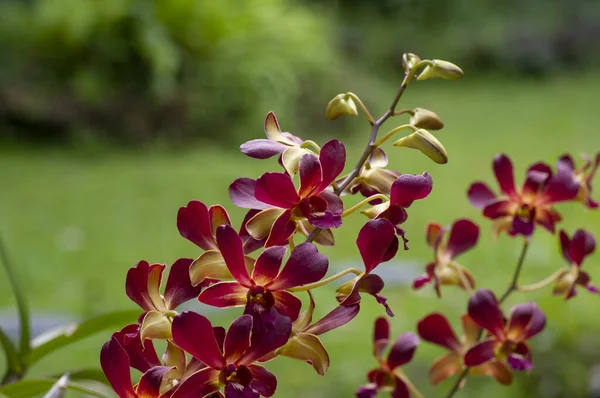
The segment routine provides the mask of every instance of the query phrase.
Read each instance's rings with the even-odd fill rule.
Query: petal
[[[290,141],[282,134],[280,129],[279,124],[275,115],[273,112],[269,112],[266,116],[266,118],[264,123],[264,127],[265,133],[268,139],[272,141],[276,141],[280,142],[289,143]]]
[[[294,207],[300,199],[297,194],[296,189],[291,179],[287,174],[281,173],[265,173],[256,181],[255,198],[260,201],[279,208],[290,209]]]
[[[531,337],[540,332],[545,326],[546,320],[544,315],[535,302],[530,302],[525,304],[521,304],[514,306],[511,312],[509,323],[507,329],[508,338],[515,342],[522,341]]]
[[[219,391],[219,371],[209,368],[204,368],[188,377],[180,383],[171,398],[200,398],[207,397],[211,394]]]
[[[392,370],[397,367],[401,366],[411,361],[419,343],[419,337],[413,333],[408,332],[399,336],[392,347],[387,359],[387,366]]]
[[[421,320],[418,324],[417,328],[419,336],[424,340],[434,344],[436,344],[446,348],[452,351],[456,351],[460,350],[461,344],[455,334],[447,319],[441,313],[432,313]]]
[[[113,334],[113,336],[125,350],[130,362],[130,366],[138,370],[143,373],[153,367],[161,364],[156,353],[154,346],[150,340],[143,341],[140,337],[140,328],[138,324],[132,324],[125,327],[120,331]]]
[[[510,197],[518,197],[518,196],[515,190],[514,175],[512,162],[508,156],[504,154],[500,154],[495,157],[493,163],[493,168],[495,175],[500,187],[501,191]]]
[[[324,375],[329,367],[330,359],[327,351],[318,337],[312,334],[306,333],[303,332],[290,339],[286,345],[279,351],[279,354],[285,356],[300,360],[305,361],[312,365],[316,372],[320,375]]]
[[[205,279],[224,280],[234,279],[233,278],[221,254],[218,250],[210,250],[205,252],[197,259],[192,263],[189,269],[189,276],[190,280],[193,285],[200,286]]]
[[[375,343],[381,340],[388,340],[390,336],[390,324],[386,317],[380,317],[376,319],[374,326],[373,341]]]
[[[334,238],[333,233],[330,229],[324,229],[319,232],[314,239],[314,243],[324,246],[333,246],[335,242]],[[306,236],[311,235],[309,234],[317,228],[312,225],[308,223],[308,220],[299,220],[297,223],[297,227],[300,233],[304,234]]]
[[[344,208],[343,203],[339,196],[335,195],[333,192],[327,191],[323,191],[317,196],[320,198],[325,200],[327,204],[327,210],[335,214],[339,214],[343,213]]]
[[[340,175],[344,168],[346,159],[346,151],[344,145],[339,141],[334,139],[329,141],[323,145],[319,155],[322,171],[322,181],[317,191],[323,191]]]
[[[312,213],[308,219],[310,224],[318,228],[323,229],[339,228],[342,224],[342,218],[341,214],[337,214],[327,210],[328,211],[317,213]]]
[[[289,147],[284,144],[266,139],[255,139],[246,142],[239,147],[242,153],[250,157],[258,159],[266,159],[281,153]]]
[[[246,227],[250,235],[255,239],[262,240],[268,237],[275,222],[281,215],[285,210],[276,207],[272,207],[261,211],[255,215],[247,222]]]
[[[549,178],[543,192],[538,195],[537,204],[549,204],[572,200],[576,198],[580,188],[580,185],[571,172],[565,171],[559,171]]]
[[[534,222],[531,220],[524,220],[518,217],[514,217],[512,221],[511,226],[509,233],[512,237],[513,236],[520,234],[524,236],[531,236],[534,230],[535,226]],[[554,230],[553,224],[551,224],[551,231],[553,234]]]
[[[252,285],[252,282],[248,274],[246,267],[245,258],[243,250],[243,244],[241,239],[235,230],[230,226],[220,226],[217,230],[216,236],[219,249],[226,263],[229,270],[234,278],[241,284],[248,287]]]
[[[306,154],[302,156],[299,165],[300,187],[298,192],[299,196],[303,198],[308,196],[318,189],[323,178],[322,174],[321,165],[316,155],[312,154]]]
[[[316,335],[320,335],[340,327],[351,321],[358,313],[360,308],[358,304],[350,306],[339,306],[331,311],[320,320],[305,329],[305,332]]]
[[[480,365],[494,358],[494,351],[496,343],[494,340],[487,340],[478,344],[469,349],[465,355],[464,360],[465,365],[471,367]]]
[[[181,236],[205,250],[216,249],[216,244],[212,233],[208,209],[204,203],[197,201],[191,201],[185,206],[180,208],[177,215],[177,227]]]
[[[498,360],[493,360],[489,362],[472,369],[472,374],[479,374],[484,375],[491,376],[495,379],[500,383],[504,385],[508,385],[512,384],[513,375],[510,369],[502,362]]]
[[[581,271],[579,274],[575,283],[584,287],[590,292],[593,293],[599,293],[598,289],[592,282],[591,284],[591,279],[588,273]]]
[[[436,359],[432,365],[429,370],[429,375],[430,383],[435,386],[436,385],[450,377],[459,374],[463,370],[463,366],[462,361],[460,356],[454,353],[450,353]]]
[[[596,247],[596,243],[593,235],[585,230],[579,229],[574,234],[569,246],[569,250],[568,251],[569,257],[575,264],[580,265],[585,257],[593,253]]]
[[[430,248],[435,249],[439,245],[439,241],[444,233],[443,227],[439,224],[435,223],[429,223],[427,227],[426,234],[426,240]]]
[[[362,386],[359,387],[356,392],[356,397],[359,398],[374,398],[377,394],[378,390],[378,386],[377,385],[373,383],[369,383],[369,384]]]
[[[473,345],[479,341],[481,333],[481,329],[473,320],[469,315],[465,314],[461,316],[461,320],[462,328],[465,344],[469,345]]]
[[[561,230],[559,234],[559,238],[560,242],[561,250],[563,256],[570,264],[572,261],[569,255],[570,239],[567,233],[563,230]]]
[[[291,210],[287,210],[282,213],[279,216],[274,222],[269,235],[265,243],[265,247],[278,246],[282,246],[287,245],[291,236],[295,233],[297,224],[295,220],[293,219]]]
[[[364,184],[361,185],[361,194],[368,197],[376,193],[382,193],[388,195],[390,194],[393,183],[400,175],[398,172],[391,170],[375,168],[364,172],[362,176]]]
[[[239,207],[243,208],[263,210],[269,207],[268,205],[256,199],[255,195],[256,185],[256,180],[248,178],[237,178],[229,187],[229,194],[233,203]]]
[[[478,209],[483,210],[487,205],[496,200],[496,196],[486,184],[482,182],[476,182],[471,185],[468,191],[468,197],[471,204]]]
[[[492,292],[486,289],[480,289],[469,298],[468,309],[468,314],[473,320],[477,324],[499,338],[504,339],[503,316],[495,296]]]
[[[284,168],[287,173],[292,176],[298,172],[299,168],[299,164],[302,157],[307,154],[313,154],[309,150],[302,148],[299,146],[292,146],[285,150],[282,155],[280,161]]]
[[[229,328],[225,337],[224,346],[224,356],[228,363],[233,363],[239,359],[242,355],[250,346],[250,336],[253,324],[253,319],[251,315],[243,315],[233,321]]]
[[[499,201],[493,202],[485,207],[483,211],[483,215],[488,218],[492,219],[496,219],[507,216],[512,216],[519,204],[506,200],[500,199]]]
[[[398,247],[398,241],[393,224],[386,219],[378,218],[367,222],[360,230],[356,242],[365,266],[365,273],[369,273],[377,266],[381,263],[389,260],[396,255]]]
[[[168,317],[162,313],[157,311],[149,311],[144,316],[140,328],[140,337],[142,341],[149,339],[155,339],[166,340],[171,339],[171,323]]]
[[[292,321],[287,316],[277,315],[272,327],[268,329],[267,333],[256,335],[256,333],[252,333],[252,342],[251,346],[237,362],[236,364],[245,366],[249,365],[268,354],[285,345],[291,333],[292,327]]]
[[[267,229],[262,237],[258,239],[253,236],[250,233],[247,227],[249,221],[260,212],[254,209],[250,209],[246,214],[243,220],[240,228],[239,235],[243,242],[244,253],[248,254],[263,247],[267,236],[270,231],[271,225],[268,225]]]
[[[309,302],[308,307],[304,312],[300,313],[296,321],[293,322],[293,328],[292,333],[295,334],[305,330],[312,323],[315,306],[315,302],[312,294],[310,290],[308,290],[307,293],[309,297]]]
[[[282,270],[275,280],[267,287],[272,290],[285,290],[294,287],[318,281],[324,277],[328,268],[328,260],[326,256],[319,253],[316,247],[311,243],[305,242],[295,247],[290,257]]]
[[[101,367],[109,382],[113,389],[120,398],[137,398],[137,394],[133,390],[129,369],[130,363],[127,353],[114,336],[102,347],[100,357]]]
[[[259,365],[249,365],[248,368],[252,375],[252,379],[250,387],[257,392],[262,396],[267,397],[273,396],[276,390],[277,384],[277,380],[275,376],[269,371],[263,367]]]
[[[556,164],[557,170],[561,170],[568,171],[572,173],[575,171],[575,165],[573,160],[571,156],[567,154],[565,154],[559,158]]]
[[[394,389],[391,394],[391,398],[410,398],[410,392],[407,385],[400,378],[396,377],[395,380],[396,383]]]
[[[126,278],[126,293],[128,297],[142,308],[147,311],[155,309],[164,309],[163,301],[159,289],[161,284],[163,271],[165,266],[161,264],[150,264],[145,261],[140,261],[136,266],[129,269]]]
[[[517,371],[529,371],[533,369],[533,365],[528,358],[513,354],[508,354],[507,361],[511,368]]]
[[[217,370],[223,368],[226,364],[221,352],[210,321],[205,317],[197,313],[186,311],[174,317],[172,326],[173,336],[173,342],[179,347],[210,367]]]
[[[421,175],[416,175],[404,174],[399,176],[393,183],[390,193],[390,204],[398,204],[404,207],[409,207],[414,200],[422,199],[428,196],[432,189],[432,183],[433,184],[431,176],[426,172]]]
[[[275,307],[279,313],[290,318],[293,322],[298,318],[302,305],[302,301],[291,293],[284,291],[276,291],[272,293],[275,300]]]
[[[169,366],[157,366],[152,368],[143,374],[136,388],[136,393],[141,397],[161,397],[160,388],[164,378],[168,372],[173,369]]]
[[[190,267],[194,261],[191,259],[182,258],[177,260],[170,268],[166,286],[164,292],[164,296],[168,309],[175,309],[181,304],[193,298],[197,297],[201,289],[201,285],[193,286],[190,277]]]
[[[273,280],[279,272],[283,258],[286,252],[286,248],[281,246],[277,246],[273,247],[270,247],[264,250],[257,259],[254,268],[251,279],[258,285],[264,285]]]
[[[202,303],[220,308],[245,305],[247,301],[248,288],[243,286],[237,282],[219,282],[203,290],[198,297],[198,300]]]
[[[371,167],[376,168],[384,168],[388,163],[388,159],[386,154],[381,147],[375,147],[372,151],[369,157],[369,163]]]
[[[542,208],[538,208],[535,214],[535,222],[547,229],[550,233],[554,234],[555,230],[555,223],[561,220],[560,215],[555,211],[551,209]],[[532,223],[524,223],[529,226],[525,232],[533,228]],[[526,235],[530,235],[533,231],[523,234]]]
[[[529,168],[526,174],[526,178],[522,190],[522,197],[530,201],[534,200],[544,187],[553,173],[551,168],[547,165],[543,163],[536,163]]]
[[[451,229],[447,247],[447,254],[453,259],[476,245],[479,234],[479,227],[471,221],[467,219],[460,219],[454,223]]]

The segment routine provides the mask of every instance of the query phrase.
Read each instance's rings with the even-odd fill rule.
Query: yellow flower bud
[[[410,70],[411,69],[417,64],[421,61],[421,59],[418,55],[411,53],[407,53],[404,55],[404,59],[405,67]]]
[[[435,113],[429,110],[421,108],[416,108],[412,111],[414,112],[410,119],[410,123],[414,126],[420,128],[431,130],[438,130],[443,129],[444,125],[440,117]]]
[[[358,115],[357,109],[355,104],[351,97],[346,98],[346,94],[339,94],[335,97],[328,103],[326,111],[326,115],[329,120],[334,120],[341,116],[346,115],[350,115],[354,116]]]
[[[437,77],[449,80],[453,80],[461,78],[464,74],[461,68],[454,64],[450,62],[441,60],[431,60],[432,63],[426,66],[417,78],[417,80],[423,80],[431,78],[437,78]]]
[[[435,162],[440,164],[444,164],[448,162],[448,156],[446,151],[442,144],[432,134],[425,130],[419,129],[413,133],[396,141],[392,146],[402,146],[420,150],[424,154],[430,158]]]

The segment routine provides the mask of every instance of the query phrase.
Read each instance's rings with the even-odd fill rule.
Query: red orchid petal
[[[150,264],[145,261],[140,261],[136,266],[129,269],[126,278],[126,293],[128,297],[142,308],[147,311],[162,307],[162,300],[159,289],[161,284],[163,271],[165,266],[161,264]]]
[[[471,204],[478,209],[483,210],[487,205],[496,200],[496,196],[486,184],[482,182],[476,182],[471,185],[468,191],[468,197]]]
[[[219,282],[210,286],[202,291],[198,297],[198,300],[202,303],[220,308],[245,305],[247,301],[248,288],[243,286],[237,282]]]
[[[545,328],[546,324],[546,318],[544,314],[534,302],[533,314],[530,321],[527,327],[527,332],[526,339],[529,339],[534,336],[540,332]]]
[[[559,238],[560,242],[561,250],[563,256],[570,264],[572,261],[569,255],[570,239],[567,233],[563,230],[561,230],[559,234]]]
[[[311,325],[304,330],[306,332],[317,336],[338,328],[350,322],[358,313],[361,307],[357,304],[350,306],[339,306],[331,311],[320,320]]]
[[[494,358],[494,350],[496,344],[494,340],[487,340],[470,348],[467,352],[464,357],[464,361],[465,365],[471,367],[480,365]]]
[[[526,178],[523,185],[522,192],[522,197],[532,200],[540,193],[545,186],[548,181],[553,174],[552,170],[549,166],[544,163],[536,163],[529,168],[526,174]]]
[[[384,261],[389,260],[396,255],[398,247],[398,241],[393,224],[386,219],[381,218],[368,221],[360,230],[356,242],[365,266],[365,273],[369,273],[377,266]]]
[[[243,242],[244,253],[247,254],[251,253],[263,247],[266,240],[266,238],[260,239],[256,239],[251,236],[247,228],[248,223],[255,215],[259,213],[259,210],[251,209],[246,214],[243,220],[239,231],[239,235]]]
[[[577,265],[581,265],[585,257],[589,255],[595,251],[596,243],[593,235],[586,231],[579,228],[574,234],[572,239],[569,244],[568,255],[571,260]]]
[[[512,220],[511,227],[509,234],[513,236],[520,234],[524,236],[532,236],[535,226],[534,222],[530,220],[524,220],[520,218],[516,217]],[[545,226],[549,228],[552,234],[554,231],[554,224],[550,224]]]
[[[226,210],[223,206],[219,205],[213,205],[208,209],[208,213],[210,224],[212,234],[216,234],[217,228],[222,225],[231,225],[231,221],[229,216]]]
[[[308,218],[309,223],[314,226],[318,228],[324,229],[339,228],[342,224],[342,218],[341,214],[335,214],[330,211],[326,211],[321,213],[312,213]]]
[[[378,386],[377,385],[373,383],[369,383],[369,384],[362,386],[359,387],[356,392],[356,397],[359,398],[374,398],[377,394],[378,390]]]
[[[423,287],[432,282],[433,279],[434,278],[427,273],[417,277],[413,280],[412,287],[415,290],[421,289]]]
[[[428,243],[429,247],[433,249],[437,247],[438,243],[442,236],[444,232],[443,228],[440,224],[436,223],[429,223],[426,230],[426,242]]]
[[[373,338],[373,342],[375,343],[382,340],[388,340],[390,336],[390,324],[386,317],[380,317],[376,319],[374,326]]]
[[[233,203],[239,207],[251,209],[263,210],[269,207],[268,205],[258,200],[255,196],[256,184],[256,180],[248,178],[238,178],[229,186],[229,194]]]
[[[562,172],[558,172],[549,178],[543,191],[543,192],[538,195],[538,199],[536,203],[539,205],[544,204],[549,204],[572,200],[576,198],[580,188],[580,184],[571,172],[563,171]]]
[[[190,376],[181,382],[171,397],[172,398],[194,398],[213,397],[211,394],[219,391],[219,371],[209,368],[204,368]]]
[[[143,374],[136,388],[136,393],[141,397],[161,397],[160,388],[163,380],[166,374],[174,368],[167,366],[157,366],[152,368]]]
[[[396,383],[394,389],[391,394],[391,398],[410,398],[410,392],[407,385],[406,385],[404,381],[397,377],[395,377],[395,381]]]
[[[277,380],[275,376],[269,371],[263,367],[259,365],[249,365],[248,368],[252,376],[252,380],[250,384],[250,387],[257,392],[262,396],[267,397],[273,396],[276,390],[277,384]]]
[[[216,249],[216,243],[212,234],[208,209],[204,203],[197,201],[191,201],[185,206],[180,208],[177,215],[177,227],[182,237],[188,240],[205,250]]]
[[[441,313],[432,313],[421,320],[418,324],[417,328],[419,336],[424,340],[434,344],[436,344],[446,348],[452,351],[456,351],[460,349],[461,345],[447,319]]]
[[[299,165],[300,187],[298,195],[303,198],[308,196],[312,193],[317,190],[322,180],[322,174],[321,165],[316,155],[312,154],[306,154],[302,156]]]
[[[264,250],[257,259],[254,268],[251,279],[258,285],[264,285],[271,281],[276,277],[280,270],[283,258],[286,252],[286,248],[281,246],[276,246],[274,247],[270,247]]]
[[[340,197],[329,191],[323,191],[316,197],[323,199],[327,204],[327,210],[335,214],[339,214],[343,213],[344,208],[343,203]]]
[[[275,300],[275,309],[281,314],[288,317],[294,322],[299,316],[302,305],[302,301],[294,295],[286,291],[274,291],[272,293]]]
[[[277,314],[272,327],[269,328],[266,333],[263,333],[257,336],[257,335],[253,333],[251,346],[237,362],[236,365],[242,365],[246,366],[265,356],[275,350],[285,345],[289,338],[292,330],[292,322],[289,317]]]
[[[555,233],[555,224],[561,220],[561,216],[557,212],[552,209],[538,208],[535,215],[535,221],[546,229],[553,234]],[[534,226],[530,226],[531,223],[525,223],[532,228]],[[523,234],[528,236],[530,234]]]
[[[340,175],[344,168],[346,159],[346,151],[344,145],[339,141],[334,139],[329,141],[322,146],[319,156],[322,169],[322,179],[320,187],[318,187],[317,191],[323,191]]]
[[[426,171],[421,175],[416,175],[404,174],[399,176],[392,185],[390,192],[390,205],[400,205],[403,207],[409,207],[414,200],[422,199],[428,196],[432,190],[433,184],[431,176]]]
[[[125,350],[130,360],[130,366],[138,370],[143,373],[155,366],[162,365],[156,353],[154,346],[150,340],[146,340],[142,343],[140,336],[140,326],[137,324],[132,324],[125,327],[120,331],[113,334],[113,336]]]
[[[285,210],[275,221],[271,229],[269,236],[266,241],[265,246],[266,247],[287,245],[290,237],[295,233],[296,229],[296,221],[292,217],[292,210]]]
[[[328,268],[328,260],[325,255],[318,253],[316,246],[309,242],[305,242],[295,247],[284,267],[276,279],[272,281],[269,287],[272,291],[281,290],[285,290],[294,287],[318,281],[324,277]]]
[[[589,292],[598,294],[599,292],[598,288],[595,285],[591,283],[591,279],[588,273],[583,271],[581,271],[578,276],[577,281],[576,279],[576,284],[580,285],[586,288]]]
[[[265,173],[256,181],[255,198],[260,201],[276,207],[287,209],[291,209],[299,202],[300,198],[299,198],[292,180],[287,174],[281,173]]]
[[[507,332],[511,341],[519,342],[525,339],[531,322],[533,319],[534,313],[538,306],[533,302],[528,303],[515,305],[512,309],[509,322],[507,328]]]
[[[502,362],[498,360],[493,360],[489,362],[479,366],[476,370],[475,374],[480,374],[485,375],[492,376],[495,380],[504,385],[508,385],[512,384],[513,375],[510,369]]]
[[[575,170],[575,165],[573,160],[571,156],[567,154],[565,154],[559,158],[556,164],[556,165],[558,171],[562,170],[572,172],[576,171]]]
[[[258,159],[266,159],[281,153],[289,147],[284,144],[266,139],[255,139],[246,142],[239,147],[242,153],[250,157]]]
[[[430,383],[435,386],[436,385],[450,377],[458,374],[462,371],[463,367],[462,361],[460,356],[454,353],[451,353],[440,357],[434,361],[429,370],[429,375]]]
[[[243,315],[233,321],[226,334],[224,344],[224,357],[228,363],[233,363],[239,359],[250,346],[250,336],[253,324],[253,319],[251,315]]]
[[[392,370],[411,361],[419,343],[419,337],[413,333],[408,332],[399,336],[393,345],[387,357],[387,364],[390,370]]]
[[[213,326],[213,332],[214,334],[220,350],[222,354],[224,351],[224,343],[226,335],[226,331],[224,327],[220,326]]]
[[[460,219],[454,223],[451,229],[446,251],[447,251],[449,256],[453,259],[476,245],[479,234],[479,227],[471,221],[467,219]]]
[[[192,286],[192,283],[190,279],[190,267],[194,260],[183,258],[178,260],[171,266],[164,293],[165,300],[169,309],[174,309],[183,303],[195,297],[197,297],[201,290],[202,285]]]
[[[243,244],[241,239],[235,230],[230,226],[220,226],[217,230],[216,234],[218,246],[229,270],[234,278],[241,284],[247,287],[251,286],[252,282],[249,276],[245,263],[245,258],[243,250]]]
[[[500,154],[495,157],[493,163],[493,168],[495,175],[500,187],[501,191],[510,197],[513,198],[518,196],[515,190],[514,175],[512,162],[508,156],[504,154]]]
[[[519,205],[509,200],[501,199],[497,201],[487,205],[483,211],[483,215],[488,218],[492,219],[496,219],[507,216],[512,215],[515,209]]]
[[[173,342],[179,347],[210,367],[218,370],[223,368],[226,364],[220,349],[211,324],[207,318],[197,313],[186,311],[174,317],[172,326]]]
[[[468,309],[468,314],[479,326],[487,330],[500,339],[504,339],[503,316],[495,296],[492,292],[486,289],[480,289],[469,298]]]
[[[102,369],[113,389],[120,398],[137,398],[137,394],[133,390],[130,374],[130,362],[127,353],[114,336],[101,348],[100,360]]]

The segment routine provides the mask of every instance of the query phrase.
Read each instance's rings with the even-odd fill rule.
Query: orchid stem
[[[393,115],[394,116],[399,116],[407,113],[411,115],[411,116],[414,115],[414,111],[411,109],[402,109],[398,111],[395,111]]]
[[[517,289],[518,283],[518,279],[520,275],[526,254],[528,250],[530,240],[525,237],[524,242],[518,262],[514,272],[512,280],[508,288],[503,294],[498,301],[499,304],[501,304],[507,299],[509,295]]]
[[[466,378],[469,371],[468,367],[463,370],[463,371],[458,378],[452,388],[446,396],[446,398],[450,398],[454,396],[456,392],[458,392],[462,386],[463,383]]]
[[[348,275],[346,274],[352,273],[356,275],[361,275],[363,272],[353,268],[349,268],[339,273],[325,279],[309,284],[288,289],[287,290],[291,292],[307,291],[327,284],[338,279],[343,276]]]
[[[372,146],[377,147],[381,146],[387,140],[398,132],[405,129],[411,129],[415,131],[419,129],[414,126],[409,124],[405,124],[395,128],[391,130],[383,136],[379,140],[372,144]]]
[[[311,140],[307,140],[303,142],[301,146],[303,148],[311,147],[316,150],[317,153],[320,153],[321,149],[320,146],[313,141]]]
[[[543,280],[533,284],[523,286],[519,286],[517,287],[517,291],[522,292],[527,292],[537,290],[546,286],[556,280],[557,276],[564,271],[563,269],[559,269],[551,275]]]
[[[364,104],[360,99],[358,96],[351,92],[347,92],[346,96],[352,98],[353,101],[358,104],[364,114],[367,118],[370,124],[372,125],[376,122],[372,116]]]
[[[345,217],[353,213],[359,209],[366,204],[367,204],[372,201],[378,199],[380,199],[385,202],[389,201],[389,199],[386,195],[382,194],[375,194],[361,201],[353,206],[342,213],[342,217]]]

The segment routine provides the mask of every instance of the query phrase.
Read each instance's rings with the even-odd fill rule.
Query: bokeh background
[[[429,289],[413,293],[408,284],[432,257],[423,239],[427,222],[451,223],[455,218],[470,217],[483,227],[478,249],[463,256],[461,262],[472,269],[479,283],[500,292],[508,285],[521,243],[505,236],[492,240],[490,223],[468,204],[465,193],[472,180],[481,179],[494,184],[490,164],[495,153],[506,152],[513,158],[519,183],[527,166],[537,160],[552,162],[564,152],[593,154],[600,149],[598,97],[600,90],[600,2],[593,0],[504,0],[385,0],[369,2],[356,0],[0,0],[0,231],[33,306],[35,330],[113,310],[136,307],[124,294],[125,271],[141,259],[171,264],[177,257],[196,257],[200,250],[179,236],[175,224],[176,209],[193,199],[225,204],[238,223],[243,212],[233,207],[227,195],[228,184],[238,176],[256,177],[278,165],[245,157],[237,151],[241,142],[263,136],[262,123],[267,110],[275,111],[284,129],[321,143],[335,135],[346,142],[352,164],[362,150],[370,129],[361,116],[330,122],[324,116],[325,105],[336,93],[353,91],[361,97],[373,114],[381,114],[389,104],[402,78],[401,53],[411,51],[425,58],[444,58],[462,66],[466,75],[460,82],[433,81],[413,82],[400,103],[400,107],[424,107],[439,113],[447,126],[437,135],[449,151],[450,163],[440,167],[418,153],[404,148],[388,148],[392,167],[405,173],[431,172],[435,183],[431,197],[412,206],[406,228],[412,249],[380,268],[390,281],[385,292],[396,315],[392,322],[394,335],[414,330],[416,321],[431,311],[442,311],[455,318],[466,310],[466,294],[449,288],[439,301]],[[583,292],[569,303],[550,296],[549,288],[528,295],[514,294],[509,304],[534,298],[549,316],[548,329],[533,341],[535,368],[531,375],[518,374],[510,391],[484,379],[470,378],[462,397],[600,397],[600,297]],[[371,356],[372,321],[384,312],[367,296],[360,314],[352,323],[323,337],[333,362],[328,374],[320,378],[308,365],[280,357],[270,365],[279,378],[279,397],[348,397],[364,381],[365,372],[376,364]],[[31,369],[33,375],[56,373],[79,367],[98,366],[98,353],[109,332],[52,355]],[[526,284],[540,280],[563,265],[555,236],[539,230],[535,235],[522,278]],[[336,235],[337,246],[322,250],[330,256],[332,270],[361,263],[354,242],[363,217],[355,214]],[[406,370],[427,397],[444,396],[452,381],[433,389],[427,385],[427,368],[442,349],[423,344]],[[600,212],[588,212],[579,203],[560,206],[565,219],[561,226],[570,232],[582,226],[600,235]],[[3,327],[14,327],[14,303],[5,276],[0,277],[0,313]],[[335,305],[333,287],[319,289],[317,312],[322,315]],[[584,266],[600,282],[600,255],[594,256]],[[202,308],[218,323],[229,323],[235,312],[214,313]]]

